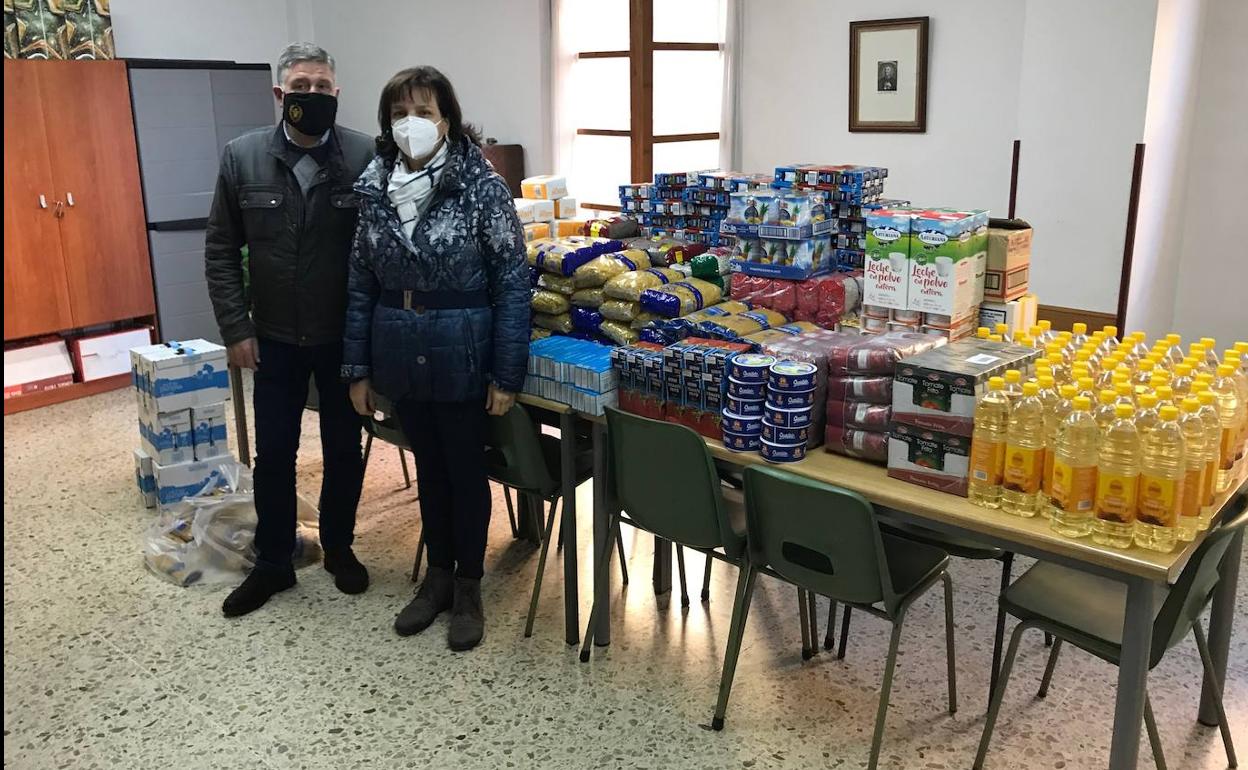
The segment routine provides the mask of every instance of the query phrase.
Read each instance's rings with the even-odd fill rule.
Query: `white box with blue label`
[[[141,449],[136,449],[133,453],[135,464],[135,482],[141,498],[146,508],[154,508],[157,504],[156,485],[153,460],[151,456]]]
[[[229,455],[226,409],[223,402],[202,407],[195,407],[190,410],[195,459],[202,460]]]
[[[225,455],[209,459],[167,465],[153,462],[153,472],[158,503],[163,506],[175,503],[187,497],[207,492],[227,484],[226,467],[235,463],[231,455]]]
[[[196,459],[191,410],[185,409],[168,412],[152,412],[141,408],[138,418],[138,425],[142,450],[150,456],[153,460],[162,464],[172,464],[192,461]]]
[[[138,347],[131,350],[132,377],[141,395],[143,407],[148,412],[169,412],[224,402],[231,397],[225,347],[200,339],[186,341],[172,341],[156,345]]]

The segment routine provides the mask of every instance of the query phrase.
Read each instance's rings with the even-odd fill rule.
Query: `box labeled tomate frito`
[[[969,458],[971,441],[969,437],[894,423],[889,435],[888,450],[888,476],[912,483],[966,497],[969,475]]]
[[[979,397],[985,392],[988,379],[1012,368],[1028,370],[1039,352],[1035,349],[1011,345],[1000,345],[990,350],[972,340],[953,343],[901,359],[896,363],[892,397],[893,422],[970,438],[973,431],[974,410]]]

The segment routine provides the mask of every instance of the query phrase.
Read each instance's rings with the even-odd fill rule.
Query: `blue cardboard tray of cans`
[[[725,243],[720,229],[728,214],[731,193],[761,183],[757,176],[724,171],[656,172],[652,182],[619,186],[621,211],[638,219],[645,237],[663,236],[674,237],[688,242],[716,246]]]
[[[553,336],[531,342],[528,372],[524,387],[525,393],[568,405],[583,413],[601,415],[607,406],[615,406],[617,402],[618,373],[612,366],[611,347],[591,341],[563,336]]]
[[[742,452],[759,452],[768,462],[779,463],[797,462],[805,458],[812,426],[817,370],[814,364],[776,359],[772,356],[757,354],[738,354],[729,360],[722,421],[724,446],[732,450]]]

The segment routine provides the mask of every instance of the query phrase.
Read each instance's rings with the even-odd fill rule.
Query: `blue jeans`
[[[320,504],[320,540],[326,551],[348,547],[353,543],[356,514],[364,473],[361,451],[361,420],[350,403],[347,384],[341,380],[342,343],[303,347],[261,338],[258,342],[260,361],[254,379],[254,407],[256,452],[254,476],[258,522],[255,540],[258,568],[283,571],[290,569],[295,542],[296,516],[296,461],[300,440],[302,416],[308,397],[310,379],[314,376],[318,393],[323,470]]]

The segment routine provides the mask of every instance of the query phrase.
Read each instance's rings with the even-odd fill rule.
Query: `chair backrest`
[[[612,493],[620,506],[640,527],[676,543],[705,548],[738,545],[741,539],[733,533],[723,501],[718,474],[702,437],[688,428],[677,424],[657,421],[609,408],[607,412]]]
[[[489,417],[489,446],[486,453],[487,474],[491,479],[520,490],[535,492],[545,497],[554,491],[558,484],[547,465],[540,441],[538,428],[525,408],[516,403],[505,415]],[[561,440],[575,440],[574,437],[561,437]]]
[[[375,414],[363,418],[363,425],[366,432],[376,438],[403,449],[411,450],[411,444],[405,434],[397,417],[394,405],[385,397],[375,393],[374,402],[377,412],[382,414],[384,418],[378,419]]]
[[[867,604],[882,602],[890,615],[896,611],[900,600],[894,592],[877,520],[872,505],[858,494],[774,468],[751,466],[744,473],[747,516],[747,538],[751,560],[773,570],[794,584],[839,601]]]
[[[1226,522],[1210,533],[1197,549],[1163,602],[1154,623],[1152,646],[1152,664],[1158,662],[1165,651],[1183,639],[1208,603],[1219,580],[1219,567],[1233,536],[1248,524],[1248,511],[1241,511],[1235,519]]]

